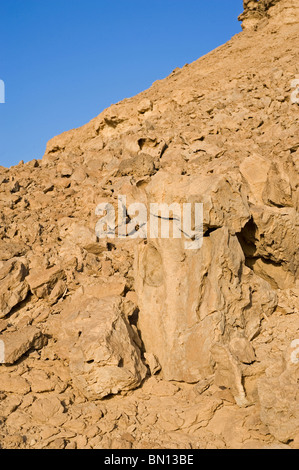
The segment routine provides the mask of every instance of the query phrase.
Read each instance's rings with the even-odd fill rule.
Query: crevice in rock
[[[222,227],[209,227],[204,233],[203,237],[208,237],[212,234],[211,233],[215,232],[215,231],[220,229]]]
[[[29,290],[26,297],[26,298],[13,307],[10,312],[6,315],[4,319],[8,321],[8,323],[7,327],[11,326],[10,325],[9,319],[10,319],[15,315],[22,309],[31,303],[34,296]]]
[[[252,270],[255,274],[269,283],[273,289],[283,289],[291,287],[293,277],[291,273],[285,269],[283,261],[275,261],[269,257],[262,256],[258,253],[257,242],[263,240],[263,234],[258,233],[258,228],[252,217],[237,235],[239,242],[244,254],[245,260],[245,265]]]
[[[139,309],[137,306],[136,309],[134,311],[132,315],[130,315],[128,319],[129,319],[129,323],[137,328],[138,319],[139,315]]]
[[[150,370],[145,357],[146,349],[142,338],[142,334],[141,331],[138,326],[139,313],[140,311],[138,306],[137,306],[132,315],[131,314],[128,318],[129,323],[132,328],[133,338],[133,340],[137,348],[139,349],[142,362],[145,364],[148,370],[147,376],[146,376],[145,380],[151,376]],[[140,385],[141,388],[143,382]]]
[[[246,261],[250,258],[254,257],[254,255],[256,252],[256,234],[258,230],[257,226],[254,221],[252,217],[242,229],[239,233],[236,234],[245,257],[245,263],[247,267]]]

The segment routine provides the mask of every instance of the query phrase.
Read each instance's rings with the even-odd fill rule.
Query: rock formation
[[[260,25],[267,23],[269,18],[275,17],[275,21],[282,21],[285,23],[295,23],[297,22],[296,18],[298,14],[298,2],[295,0],[291,0],[287,2],[279,0],[243,0],[244,8],[244,12],[239,16],[239,20],[242,21],[242,25],[243,29],[250,28],[256,29]]]
[[[299,448],[299,312],[298,253],[299,163],[298,102],[292,98],[294,80],[299,77],[298,62],[299,4],[294,0],[244,1],[243,32],[209,54],[152,85],[149,90],[111,106],[86,125],[54,138],[48,143],[43,159],[0,170],[0,430],[0,446],[7,448]],[[99,238],[97,205],[103,203],[117,209],[120,195],[125,196],[128,204],[143,203],[150,213],[152,203],[176,204],[203,203],[203,239],[201,248],[188,249],[183,238]],[[164,217],[174,230],[176,213]],[[126,226],[134,225],[132,213],[125,213]]]

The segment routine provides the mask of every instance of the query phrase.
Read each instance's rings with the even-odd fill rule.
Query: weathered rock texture
[[[244,12],[239,16],[239,20],[242,21],[242,29],[251,28],[255,29],[266,24],[269,18],[275,18],[276,21],[282,21],[285,23],[296,23],[297,21],[298,10],[299,6],[297,0],[289,0],[288,2],[280,0],[243,0],[244,8]]]
[[[299,324],[298,244],[299,164],[298,104],[291,99],[293,81],[298,75],[298,44],[299,24],[298,1],[244,1],[243,32],[198,61],[177,70],[142,94],[112,106],[83,127],[57,136],[49,142],[43,159],[0,170],[0,362],[0,444],[4,448],[293,448],[299,447],[298,380]],[[183,239],[98,239],[96,207],[103,201],[117,207],[119,194],[127,197],[127,204],[142,202],[150,209],[150,203],[204,203],[203,243],[200,249],[188,250]]]
[[[142,363],[139,349],[134,342],[134,332],[122,311],[122,298],[118,296],[108,296],[101,299],[90,297],[82,298],[80,294],[75,302],[72,298],[69,305],[62,312],[57,334],[58,339],[57,350],[69,363],[70,373],[75,386],[89,399],[98,399],[112,394],[116,394],[122,390],[130,390],[137,387],[146,376],[146,366]],[[109,290],[105,293],[109,295]]]

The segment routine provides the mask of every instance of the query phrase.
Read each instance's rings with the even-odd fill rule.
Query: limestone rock
[[[0,288],[0,318],[2,318],[9,314],[13,307],[17,305],[26,298],[29,289],[26,277],[28,273],[28,265],[24,259],[14,258],[8,261],[0,261],[0,279],[1,283]]]
[[[19,376],[14,376],[12,375],[8,372],[4,372],[0,369],[0,391],[3,392],[19,394],[24,395],[30,392],[30,386],[28,382],[23,377]]]
[[[232,355],[226,346],[216,343],[211,347],[211,352],[216,363],[215,384],[221,387],[230,388],[236,401],[239,406],[246,406],[249,404],[246,398],[245,392],[242,383],[242,373],[237,361]]]
[[[298,351],[299,340],[295,346],[288,348],[280,363],[278,362],[266,371],[266,376],[260,378],[258,385],[258,392],[261,405],[261,420],[268,426],[271,433],[280,441],[286,443],[294,439],[298,436],[299,424],[298,393],[299,368]]]
[[[65,279],[65,273],[63,269],[57,266],[53,266],[55,267],[44,270],[31,271],[27,279],[31,292],[35,294],[39,298],[47,298],[52,295],[52,300],[55,293],[54,289],[58,282]],[[59,289],[55,296],[58,296],[63,292]]]
[[[111,106],[87,124],[50,140],[43,158],[8,168],[0,167],[0,362],[8,355],[9,363],[0,364],[0,448],[146,448],[150,449],[259,448],[298,448],[298,314],[299,310],[298,275],[299,146],[298,133],[298,42],[299,0],[244,0],[243,32],[195,62],[174,71],[142,93]],[[131,234],[136,227],[136,238],[101,237],[98,204],[111,204],[117,212],[120,196],[126,196],[127,207],[122,206],[125,224]],[[192,216],[188,227],[180,226],[183,204],[203,203],[203,225]],[[136,222],[133,203],[143,203],[155,229]],[[171,238],[156,237],[159,227],[169,225]],[[157,211],[150,204],[174,204],[169,212],[164,206]],[[116,215],[116,229],[123,225]]]
[[[26,252],[28,248],[23,244],[18,242],[9,241],[1,240],[0,243],[0,261],[7,261],[13,258],[18,257],[25,255]]]
[[[94,231],[82,224],[77,223],[68,218],[62,218],[59,222],[59,229],[60,237],[67,242],[73,243],[74,244],[89,251],[93,252],[93,246],[96,245],[97,239]]]
[[[242,21],[242,29],[256,29],[263,24],[261,20],[268,20],[273,18],[277,24],[292,24],[297,22],[299,8],[296,0],[291,0],[287,2],[280,0],[243,0],[244,6],[244,12],[239,16],[239,20]],[[280,17],[280,21],[276,20]]]
[[[148,99],[144,99],[139,103],[138,108],[138,112],[141,114],[143,114],[147,112],[152,110],[153,108],[153,103]]]
[[[121,297],[107,297],[100,300],[96,298],[88,298],[82,301],[78,306],[72,305],[64,314],[62,319],[60,337],[63,344],[63,352],[68,360],[74,386],[78,388],[84,396],[90,399],[99,399],[111,394],[116,394],[120,391],[135,389],[145,377],[146,369],[141,360],[140,353],[133,341],[133,333],[129,324],[121,311]]]
[[[256,28],[258,24],[263,18],[267,18],[269,14],[268,10],[278,3],[281,0],[260,0],[262,1],[254,0],[243,0],[244,10],[243,14],[239,16],[239,21],[243,21],[242,26],[244,29],[249,28]]]
[[[4,334],[0,335],[0,338],[3,343],[4,347],[4,364],[13,364],[28,351],[32,349],[41,349],[46,342],[46,339],[43,335],[40,330],[33,326],[29,326],[19,331]]]
[[[63,422],[63,416],[64,410],[63,406],[61,402],[58,398],[54,396],[49,396],[51,397],[37,399],[31,406],[30,411],[32,416],[37,422],[42,423],[49,423],[53,422],[53,418],[57,423],[57,418],[62,418]]]
[[[236,327],[244,331],[244,337],[251,339],[257,331],[264,313],[270,316],[277,304],[277,298],[275,293],[267,282],[260,279],[244,265],[245,258],[236,236],[230,235],[226,227],[211,233],[209,237],[204,238],[202,249],[191,251],[185,250],[180,240],[158,240],[149,244],[139,244],[136,259],[136,289],[140,309],[139,324],[146,350],[155,355],[161,365],[164,377],[170,380],[196,382],[213,372],[212,345],[221,338],[228,344],[230,336]],[[256,284],[256,294],[250,288],[251,284]]]
[[[152,156],[144,154],[137,157],[133,157],[122,161],[120,164],[119,169],[117,174],[121,176],[133,175],[138,178],[140,178],[149,175],[153,175],[155,172],[154,158]]]
[[[97,282],[93,282],[89,284],[87,282],[83,288],[83,293],[87,296],[93,297],[99,299],[106,297],[115,296],[123,296],[125,291],[127,282],[125,278],[118,278],[115,276],[111,279],[104,279],[98,278]]]
[[[144,356],[149,366],[151,374],[154,375],[161,370],[161,365],[160,365],[158,360],[154,354],[150,353],[145,353]]]
[[[28,373],[23,375],[25,379],[30,383],[32,392],[35,393],[44,393],[53,391],[56,386],[59,391],[59,381],[57,378],[49,376],[45,371],[36,369],[38,370],[33,369]]]
[[[235,337],[233,338],[232,338],[229,344],[229,348],[232,354],[241,362],[246,364],[250,364],[255,361],[255,356],[254,349],[251,343],[244,337]]]

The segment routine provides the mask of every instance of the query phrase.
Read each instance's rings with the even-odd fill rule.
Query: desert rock
[[[241,18],[243,31],[215,50],[191,64],[175,69],[166,79],[155,82],[146,92],[112,105],[87,124],[49,140],[42,160],[36,160],[7,169],[0,166],[0,360],[0,446],[4,448],[177,449],[229,448],[298,449],[298,343],[299,319],[298,248],[299,168],[298,109],[293,83],[298,77],[298,45],[299,6],[297,0],[246,0]],[[189,227],[180,225],[183,204],[203,203],[203,224],[191,219]],[[155,224],[152,233],[148,224],[137,224],[135,210],[141,203]],[[116,217],[105,222],[107,237],[101,238],[101,217],[107,216],[107,207]],[[156,237],[159,225],[166,224],[173,237]],[[124,226],[135,238],[123,234]],[[156,213],[153,204],[164,204]]]

